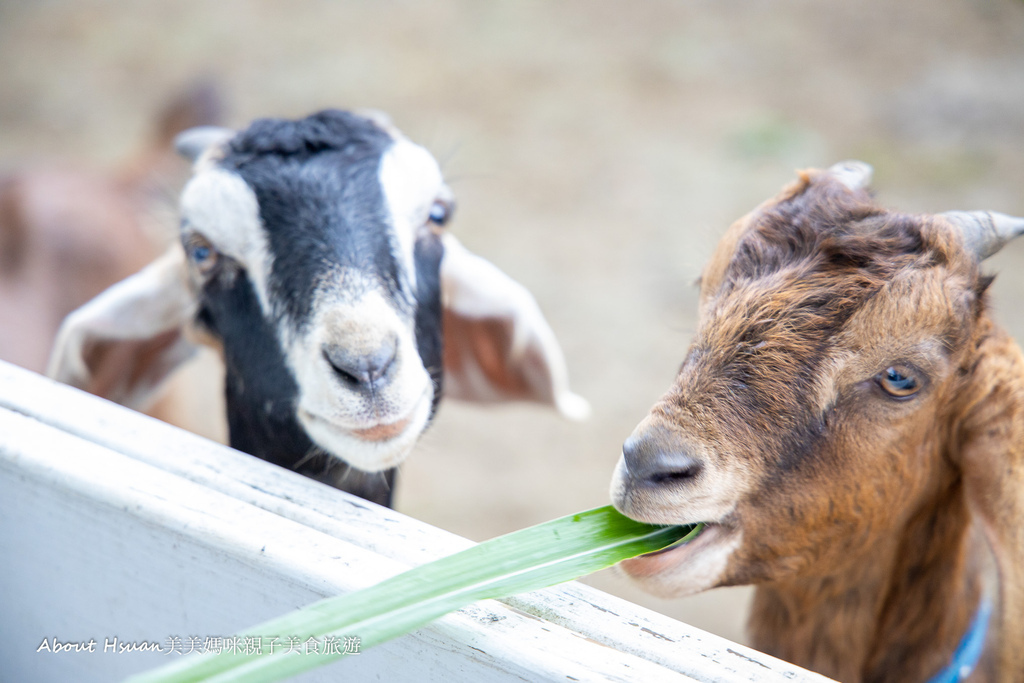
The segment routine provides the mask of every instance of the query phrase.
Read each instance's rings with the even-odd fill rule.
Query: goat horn
[[[976,254],[979,260],[987,258],[997,252],[1012,239],[1024,233],[1024,218],[1018,218],[1001,213],[986,211],[951,211],[939,214],[960,230],[966,249]]]
[[[215,145],[220,145],[230,139],[236,134],[234,130],[216,126],[198,126],[186,130],[175,136],[174,145],[176,151],[191,162],[195,162],[203,152]]]
[[[387,132],[394,138],[404,137],[394,124],[389,114],[381,110],[370,108],[361,108],[352,110],[352,113],[361,116],[370,120],[379,127]]]
[[[827,172],[842,183],[851,190],[860,190],[869,186],[871,182],[873,170],[871,166],[865,162],[854,160],[848,160],[836,164],[830,167]]]

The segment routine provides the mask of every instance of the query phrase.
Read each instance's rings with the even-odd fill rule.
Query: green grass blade
[[[697,536],[700,526],[653,526],[631,520],[608,506],[561,518],[486,541],[464,551],[407,571],[369,588],[319,602],[246,630],[242,635],[288,637],[296,634],[304,641],[310,637],[359,636],[362,650],[421,627],[446,614],[481,599],[505,597],[565,582],[611,566],[624,559],[651,552]],[[207,654],[183,659],[165,667],[130,678],[128,683],[182,683],[196,681],[277,681],[341,658],[342,653],[313,655],[278,652],[262,655],[233,653]]]

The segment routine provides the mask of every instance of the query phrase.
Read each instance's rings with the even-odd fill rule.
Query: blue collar
[[[958,683],[968,677],[972,673],[980,658],[983,651],[990,619],[993,609],[992,601],[984,596],[967,632],[965,633],[952,657],[951,662],[929,680],[928,683]]]

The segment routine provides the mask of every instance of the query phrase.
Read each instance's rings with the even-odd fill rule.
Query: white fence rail
[[[175,645],[185,651],[318,599],[368,586],[409,567],[467,547],[469,541],[0,361],[0,661],[0,682],[112,681],[180,656]],[[573,583],[500,602],[485,601],[450,615],[417,632],[302,676],[303,681],[506,681],[822,681],[826,679],[588,587]],[[123,651],[144,642],[160,646],[163,652]],[[84,651],[65,651],[67,643],[80,643]],[[265,649],[289,644],[260,642]]]

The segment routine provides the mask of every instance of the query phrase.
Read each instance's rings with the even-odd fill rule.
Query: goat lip
[[[722,525],[714,523],[705,523],[704,528],[698,536],[685,543],[672,545],[664,549],[622,561],[619,565],[626,574],[636,578],[653,576],[676,567],[682,562],[716,544],[728,536],[728,532]]]
[[[683,538],[664,548],[650,553],[646,553],[642,556],[652,556],[667,553],[696,541],[711,525],[707,523],[700,522],[696,524],[692,530]]]
[[[415,412],[393,422],[376,424],[366,427],[352,427],[344,426],[332,420],[320,416],[302,408],[302,413],[306,419],[320,424],[338,433],[346,434],[361,441],[373,443],[385,443],[398,438],[405,434],[414,420]]]
[[[405,418],[388,424],[379,424],[368,428],[356,429],[351,430],[352,435],[362,440],[372,442],[382,442],[391,440],[403,434],[409,426],[412,421],[412,415]]]

